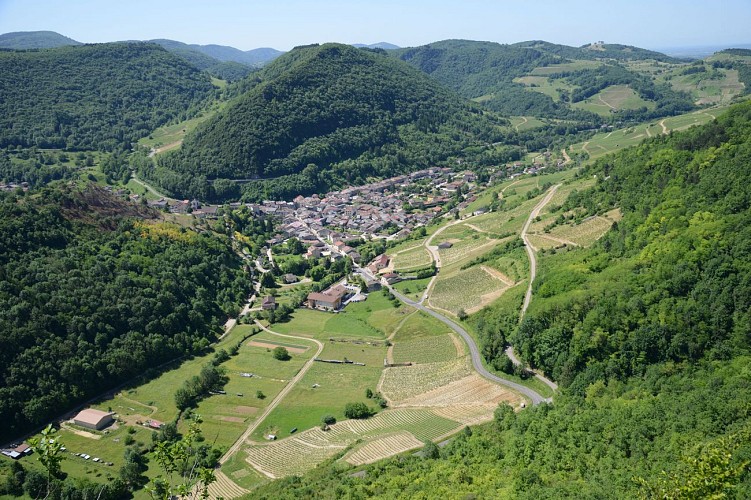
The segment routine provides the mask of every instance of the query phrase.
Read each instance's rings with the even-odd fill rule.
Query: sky
[[[528,40],[542,40],[575,46],[601,40],[607,43],[620,43],[653,49],[706,46],[729,46],[751,43],[751,0],[513,0],[454,0],[288,0],[203,0],[0,0],[0,32],[51,30],[85,43],[166,38],[188,43],[229,45],[244,50],[267,46],[286,51],[297,45],[322,42],[363,43],[388,42],[404,47],[453,38],[511,43]]]

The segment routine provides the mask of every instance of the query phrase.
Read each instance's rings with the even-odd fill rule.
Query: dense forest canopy
[[[515,414],[511,407],[500,406],[493,423],[458,436],[434,460],[413,456],[397,457],[366,467],[364,477],[353,477],[351,471],[332,464],[301,477],[277,481],[253,493],[253,498],[297,498],[309,495],[390,498],[397,496],[519,498],[748,498],[751,494],[751,409],[748,404],[751,399],[751,187],[741,180],[751,176],[751,102],[734,107],[714,123],[647,141],[641,145],[604,158],[584,170],[581,175],[598,177],[595,188],[574,194],[563,208],[585,207],[589,216],[619,207],[624,217],[593,249],[561,251],[542,259],[531,307],[521,325],[492,309],[469,317],[474,326],[510,339],[525,358],[553,376],[562,386],[552,405],[541,405]]]
[[[155,212],[118,199],[95,187],[82,190],[50,186],[33,195],[4,194],[0,202],[0,362],[0,441],[5,441],[31,426],[42,424],[71,406],[165,362],[207,347],[226,318],[236,312],[252,286],[227,238],[197,232],[159,221]]]
[[[75,150],[106,150],[129,149],[132,143],[173,119],[187,117],[215,91],[208,76],[186,62],[156,45],[139,43],[109,43],[30,51],[0,51],[0,147],[14,146],[21,147],[64,148]]]
[[[238,195],[238,188],[221,181],[225,179],[275,179],[271,182],[250,182],[244,185],[246,199],[291,196],[325,190],[334,185],[358,184],[373,176],[386,176],[431,165],[452,156],[460,156],[466,147],[494,142],[500,135],[499,125],[506,125],[506,121],[489,116],[402,62],[387,57],[383,51],[353,48],[345,45],[328,44],[293,50],[275,61],[259,75],[260,82],[186,137],[181,150],[161,156],[157,170],[141,172],[168,191],[185,196],[198,196],[204,199],[220,199]],[[211,187],[205,179],[216,181]]]

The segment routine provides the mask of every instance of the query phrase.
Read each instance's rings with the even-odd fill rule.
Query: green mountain
[[[601,44],[576,48],[539,41],[523,42],[511,45],[463,40],[447,40],[419,47],[395,50],[388,53],[409,63],[465,97],[476,100],[488,108],[509,115],[524,115],[582,121],[595,125],[612,116],[613,121],[639,121],[683,112],[693,107],[689,96],[675,91],[667,84],[655,82],[650,74],[642,74],[627,64],[636,61],[651,61],[655,64],[681,62],[662,54],[630,46]],[[613,86],[628,86],[634,97],[621,109],[602,104],[602,113],[597,114],[597,107],[578,104]],[[619,88],[623,98],[628,98],[629,89]]]
[[[187,58],[198,65],[202,70],[211,66],[205,61],[211,61],[213,65],[218,62],[240,64],[253,68],[260,67],[285,53],[272,48],[260,48],[244,51],[232,47],[212,44],[208,45],[188,44],[177,41],[165,39],[148,40],[148,42],[156,43],[171,51]]]
[[[259,74],[260,82],[185,138],[181,150],[160,156],[157,170],[142,173],[170,192],[184,196],[198,196],[203,199],[221,199],[240,196],[240,185],[226,180],[256,180],[242,184],[245,198],[285,197],[325,190],[333,186],[362,183],[368,178],[390,175],[431,165],[451,157],[460,157],[469,146],[481,147],[499,137],[497,125],[505,124],[458,97],[407,65],[380,52],[335,43],[295,49],[276,60]]]
[[[218,78],[229,81],[235,81],[244,78],[254,71],[250,65],[232,60],[221,60],[210,55],[201,49],[202,46],[185,44],[177,41],[165,39],[148,40],[148,42],[158,44],[170,52],[179,56],[200,70],[206,71],[210,74]]]
[[[28,32],[11,32],[0,35],[0,48],[18,50],[35,49],[58,48],[56,47],[82,45],[81,43],[58,33],[50,31],[32,31]]]
[[[502,498],[751,498],[751,409],[751,187],[740,180],[751,177],[751,102],[735,106],[714,122],[682,132],[656,138],[598,161],[582,170],[581,177],[598,179],[594,187],[573,194],[556,212],[586,219],[619,207],[624,218],[590,249],[569,248],[543,254],[534,287],[534,298],[522,323],[493,323],[494,313],[470,315],[469,324],[506,335],[524,358],[554,377],[562,386],[552,405],[541,405],[515,413],[509,405],[497,409],[494,423],[460,434],[433,459],[407,455],[366,466],[360,478],[339,463],[321,467],[302,477],[276,481],[253,492],[253,498],[347,497]]]
[[[21,52],[0,51],[0,147],[8,146],[102,150],[129,149],[132,143],[166,122],[176,118],[186,118],[215,91],[207,75],[157,45],[140,43],[110,43]]]

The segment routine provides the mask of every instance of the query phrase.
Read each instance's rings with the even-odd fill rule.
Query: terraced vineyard
[[[463,378],[472,373],[469,358],[466,356],[452,361],[421,364],[403,367],[392,367],[384,370],[381,385],[382,392],[394,402],[399,402]]]
[[[476,256],[477,254],[484,253],[481,249],[484,248],[489,249],[493,244],[497,244],[500,240],[494,240],[483,237],[472,237],[460,241],[453,244],[452,248],[442,249],[439,250],[440,259],[443,266],[448,266]]]
[[[427,250],[423,246],[419,246],[399,253],[393,256],[393,266],[396,271],[401,271],[429,266],[432,262],[431,257]]]
[[[393,351],[393,358],[396,363],[408,362],[419,363],[425,363],[445,361],[449,361],[456,358],[457,352],[450,334],[444,334],[439,336],[424,337],[403,341],[395,340]]]
[[[223,498],[228,499],[240,497],[249,493],[249,491],[237,485],[221,471],[215,470],[216,482],[210,484],[208,490],[210,498]]]
[[[508,211],[497,212],[493,212],[476,217],[472,219],[472,224],[482,230],[498,234],[502,234],[509,232],[520,233],[526,219],[526,217],[539,200],[535,199],[525,201],[518,206]]]
[[[459,428],[461,423],[438,415],[428,410],[416,409],[395,409],[385,411],[369,419],[363,420],[346,420],[333,425],[325,432],[318,428],[313,428],[291,437],[268,444],[252,445],[247,449],[246,461],[259,471],[271,478],[276,478],[302,474],[327,459],[339,453],[358,440],[367,440],[374,443],[372,447],[367,448],[358,456],[357,460],[364,460],[378,453],[384,454],[387,449],[399,449],[403,451],[413,448],[416,443],[422,444],[422,440],[433,439],[449,433]],[[385,436],[392,436],[390,440],[383,442]]]
[[[550,232],[551,236],[560,238],[571,241],[581,246],[590,246],[609,230],[615,220],[606,217],[596,216],[588,219],[577,225],[566,225],[553,228]]]
[[[392,435],[382,437],[366,443],[357,449],[352,451],[345,455],[344,460],[353,465],[360,465],[373,462],[413,449],[423,446],[423,442],[419,441],[409,432],[403,431]]]
[[[477,265],[468,269],[460,271],[445,278],[441,277],[436,282],[433,288],[433,292],[430,298],[430,305],[456,314],[462,309],[469,312],[482,306],[493,296],[498,296],[510,286]],[[457,293],[460,289],[463,293]]]
[[[401,401],[400,406],[418,407],[483,406],[487,408],[491,414],[500,402],[506,401],[512,404],[522,402],[518,395],[474,373],[440,387]]]

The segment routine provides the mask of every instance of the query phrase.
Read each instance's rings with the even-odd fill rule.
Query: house
[[[373,260],[369,267],[370,270],[375,273],[389,266],[389,259],[387,255],[381,254]]]
[[[439,243],[437,247],[440,249],[448,249],[452,247],[453,245],[453,243],[446,241]]]
[[[368,276],[363,276],[367,288],[367,292],[373,292],[377,291],[381,289],[381,283],[377,280]]]
[[[315,246],[311,246],[310,248],[309,246],[307,253],[306,252],[305,257],[306,259],[315,258],[320,258],[323,252],[323,248],[321,247]]]
[[[341,306],[342,300],[348,292],[344,286],[340,285],[336,285],[323,292],[313,292],[308,295],[307,299],[309,308],[331,311],[338,310]]]
[[[151,419],[147,421],[145,425],[151,428],[156,430],[161,429],[164,424],[157,420]]]
[[[89,408],[81,411],[73,419],[74,424],[87,428],[95,430],[101,430],[114,422],[114,413]]]
[[[296,275],[291,273],[286,273],[283,278],[285,283],[288,284],[297,283],[298,279]]]
[[[272,310],[276,309],[277,305],[276,301],[274,296],[267,296],[263,299],[262,303],[262,306],[261,306],[263,310]]]
[[[392,273],[387,273],[382,276],[382,282],[387,285],[391,285],[401,281],[401,277],[396,273],[390,272]]]

